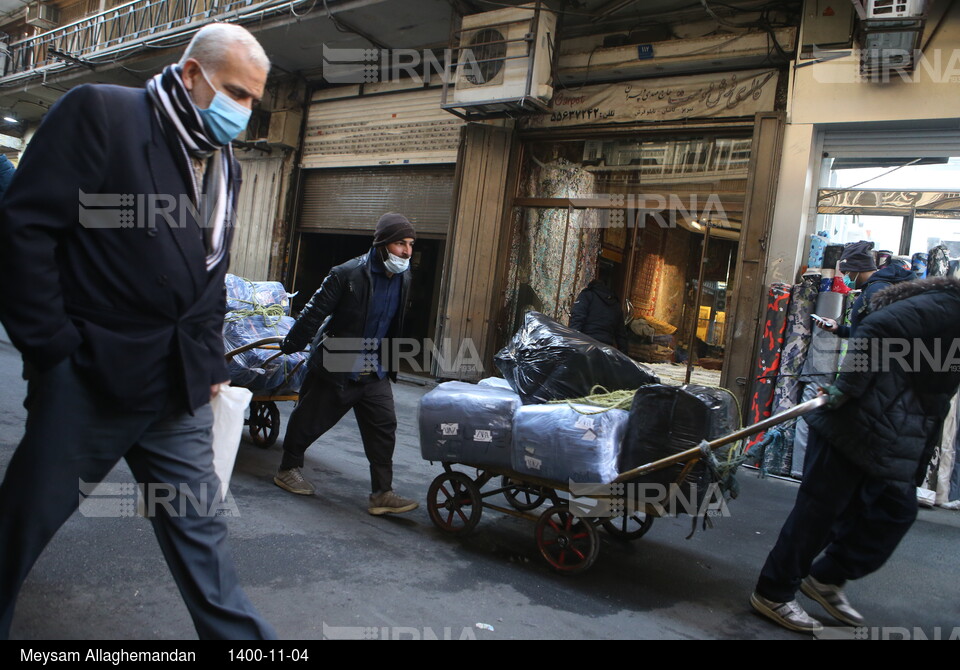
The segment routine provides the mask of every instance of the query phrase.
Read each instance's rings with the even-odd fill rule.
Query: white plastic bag
[[[244,417],[253,395],[249,389],[222,384],[218,394],[211,399],[213,414],[212,440],[214,467],[221,484],[220,491],[221,500],[225,500],[244,425]]]

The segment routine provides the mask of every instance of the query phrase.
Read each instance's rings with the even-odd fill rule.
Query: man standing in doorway
[[[221,332],[225,306],[224,288],[240,175],[229,143],[246,126],[252,107],[262,97],[271,63],[254,36],[238,25],[209,24],[197,32],[180,60],[149,81],[145,90],[105,85],[84,85],[71,90],[52,107],[23,154],[0,213],[0,318],[24,359],[24,376],[28,379],[26,432],[7,469],[0,491],[0,635],[7,638],[18,592],[33,564],[58,529],[77,508],[85,484],[99,483],[123,457],[145,493],[145,510],[201,639],[272,639],[276,635],[243,593],[226,543],[227,525],[209,498],[219,495],[220,483],[213,467],[211,398],[228,379]]]
[[[416,236],[414,228],[407,218],[397,213],[387,213],[377,223],[372,247],[369,252],[333,268],[307,304],[280,346],[284,354],[297,353],[313,342],[307,375],[301,387],[299,401],[290,418],[283,443],[283,456],[274,481],[281,488],[298,495],[312,495],[316,489],[302,474],[305,450],[331,428],[352,408],[356,417],[365,453],[370,465],[371,483],[368,512],[373,515],[404,513],[417,509],[418,503],[395,494],[392,487],[393,459],[397,422],[390,380],[396,381],[397,374],[395,357],[384,358],[383,353],[389,350],[389,339],[401,336],[410,282],[409,262]]]

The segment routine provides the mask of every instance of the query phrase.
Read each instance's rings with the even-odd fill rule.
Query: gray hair
[[[263,48],[254,36],[246,29],[238,25],[229,23],[213,23],[205,26],[196,33],[187,47],[179,63],[182,68],[187,59],[192,58],[211,71],[217,72],[224,63],[230,51],[237,46],[244,49],[248,58],[261,68],[265,72],[269,72],[270,62]]]

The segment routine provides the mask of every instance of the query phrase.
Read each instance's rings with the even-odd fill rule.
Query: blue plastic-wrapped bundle
[[[418,407],[418,420],[422,459],[432,461],[461,463],[478,466],[511,467],[511,448],[514,412],[522,405],[519,395],[511,390],[489,385],[451,381],[439,385],[422,397]]]
[[[256,393],[268,392],[272,395],[284,395],[298,392],[307,371],[305,352],[285,356],[276,349],[255,348],[229,358],[228,365],[232,385],[244,387]],[[223,327],[224,346],[227,352],[248,344],[270,337],[278,336],[283,337],[288,333],[295,320],[289,316],[273,317],[256,314],[241,316],[236,312],[227,313]]]
[[[599,483],[610,483],[618,476],[617,465],[621,444],[626,433],[629,414],[623,410],[602,408],[590,405],[559,403],[524,405],[514,414],[513,445],[513,468],[516,472],[556,482]]]
[[[291,296],[280,282],[260,281],[253,281],[228,273],[225,278],[228,311],[243,311],[274,306],[279,306],[282,311],[283,315],[290,316],[290,300]]]

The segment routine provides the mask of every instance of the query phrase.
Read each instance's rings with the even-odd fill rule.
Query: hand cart
[[[444,462],[444,472],[435,478],[428,489],[427,506],[430,518],[439,529],[453,535],[463,536],[472,531],[478,524],[484,508],[535,522],[535,539],[541,555],[553,569],[564,574],[575,574],[588,570],[599,554],[599,525],[615,539],[626,541],[638,539],[646,533],[663,510],[663,506],[647,504],[641,509],[633,509],[623,493],[611,495],[612,486],[596,484],[597,496],[576,491],[577,500],[592,499],[599,503],[596,509],[624,510],[617,515],[590,516],[584,505],[569,505],[570,500],[560,496],[560,492],[571,494],[568,483],[540,479],[505,469],[462,463],[458,465],[475,469],[477,473],[475,477],[453,469],[454,463]],[[715,461],[713,452],[722,447],[808,413],[825,405],[829,399],[820,395],[786,411],[730,434],[620,474],[611,484],[641,483],[645,475],[679,464],[684,466],[675,483],[682,483],[692,467],[702,460]],[[511,508],[491,503],[489,498],[503,494]],[[550,507],[538,515],[530,513],[549,500]],[[484,491],[485,486],[499,477],[499,486]]]
[[[249,434],[252,442],[258,447],[266,449],[273,445],[279,437],[280,423],[280,413],[276,402],[289,401],[297,402],[300,398],[298,393],[275,394],[261,393],[253,396],[249,409],[249,418],[245,423],[249,428]],[[239,354],[258,348],[271,350],[278,352],[270,357],[261,365],[265,365],[283,354],[279,351],[279,344],[284,338],[280,336],[271,336],[238,347],[226,353],[225,357],[228,361]],[[298,363],[285,377],[286,382],[304,363],[306,358]]]

